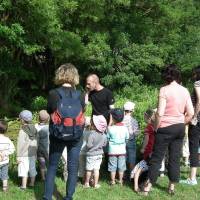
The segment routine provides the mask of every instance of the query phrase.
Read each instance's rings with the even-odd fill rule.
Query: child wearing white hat
[[[134,169],[136,158],[136,143],[135,138],[139,133],[139,127],[138,123],[136,119],[132,117],[132,115],[134,111],[135,107],[135,103],[131,102],[132,101],[127,101],[124,105],[124,115],[123,124],[128,128],[129,134],[129,139],[126,145],[127,155],[127,160],[129,171],[132,171],[133,167]]]

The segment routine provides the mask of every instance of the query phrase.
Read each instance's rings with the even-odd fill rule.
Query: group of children
[[[139,188],[138,183],[140,174],[144,171],[148,169],[148,161],[151,155],[153,149],[154,139],[154,132],[153,125],[155,117],[155,110],[148,109],[144,114],[144,118],[147,124],[147,126],[144,132],[145,133],[144,140],[142,147],[141,152],[144,156],[144,160],[135,166],[136,158],[136,137],[139,133],[139,126],[137,120],[132,117],[132,114],[134,110],[135,104],[129,101],[125,103],[123,109],[117,108],[110,110],[110,123],[108,126],[105,118],[101,115],[97,116],[92,116],[91,120],[86,119],[86,128],[83,134],[83,147],[80,154],[79,171],[81,171],[78,176],[83,178],[84,187],[87,188],[91,187],[98,188],[101,186],[98,184],[99,176],[99,171],[102,161],[102,155],[104,154],[108,161],[107,169],[110,174],[110,185],[114,185],[117,183],[123,186],[124,174],[126,170],[130,173],[130,178],[134,178],[134,190],[138,192]]]
[[[141,161],[135,166],[136,158],[136,137],[139,133],[139,126],[137,120],[132,117],[135,105],[133,102],[128,101],[124,105],[124,109],[115,108],[110,111],[110,121],[109,125],[103,115],[93,115],[91,118],[86,116],[85,124],[85,128],[82,139],[83,141],[79,159],[79,169],[78,176],[83,178],[83,186],[87,188],[91,187],[98,188],[100,187],[99,180],[99,173],[102,162],[103,154],[108,161],[107,166],[110,176],[110,185],[114,185],[117,183],[123,186],[124,174],[126,170],[130,172],[130,178],[134,178],[134,189],[137,193],[139,189],[138,181],[142,172],[148,170],[148,162],[153,149],[154,139],[154,130],[153,125],[155,118],[155,110],[148,109],[144,114],[144,119],[147,125],[144,131],[144,140],[140,151],[143,155],[143,160]],[[33,116],[31,112],[27,110],[23,110],[19,115],[21,122],[21,126],[17,140],[17,152],[18,176],[22,178],[20,189],[24,190],[27,187],[28,177],[30,177],[29,187],[33,187],[35,182],[35,178],[37,174],[36,167],[36,161],[38,160],[42,180],[45,180],[46,169],[48,164],[49,148],[49,129],[48,125],[50,117],[46,110],[41,110],[39,113],[39,123],[35,124],[32,123]],[[7,191],[8,187],[8,171],[9,155],[15,151],[15,147],[10,139],[3,134],[7,132],[7,125],[5,121],[1,119],[0,124],[0,177],[3,182],[3,191]],[[65,148],[63,153],[64,169],[64,173],[65,181],[67,178],[67,152]]]

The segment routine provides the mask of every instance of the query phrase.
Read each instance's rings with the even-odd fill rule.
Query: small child
[[[85,177],[86,161],[87,143],[88,138],[90,134],[91,118],[86,116],[85,119],[85,130],[84,128],[82,139],[83,143],[81,149],[79,158],[79,162],[78,177],[83,179],[82,180],[84,181]]]
[[[33,188],[35,181],[35,177],[37,174],[35,164],[36,164],[37,150],[37,131],[35,127],[32,123],[32,117],[33,119],[32,113],[28,110],[23,110],[19,115],[19,117],[21,121],[21,126],[18,137],[17,142],[17,152],[18,172],[18,177],[22,177],[22,181],[20,189],[24,190],[27,186],[27,182],[28,176],[28,174],[30,178],[30,182],[29,186]]]
[[[89,182],[92,174],[93,172],[94,180],[94,188],[98,188],[101,186],[98,184],[99,176],[99,171],[101,163],[102,163],[103,147],[106,145],[107,141],[106,135],[104,133],[107,127],[107,122],[104,116],[102,115],[97,115],[99,116],[93,115],[92,118],[91,130],[87,140],[86,147],[86,174],[84,187],[87,188],[91,187],[90,186]]]
[[[124,112],[121,108],[116,108],[110,111],[111,115],[112,125],[108,127],[107,136],[109,144],[108,153],[109,157],[108,166],[108,171],[110,172],[111,176],[111,180],[110,184],[113,185],[116,183],[116,171],[118,171],[119,183],[121,185],[123,185],[123,178],[124,172],[126,169],[126,142],[129,138],[129,133],[127,128],[122,122],[122,121],[124,117]]]
[[[49,115],[46,110],[41,110],[39,113],[39,123],[34,125],[37,130],[38,134],[38,149],[37,153],[39,165],[41,176],[41,177],[44,182],[45,178],[45,175],[48,161],[49,157],[49,126],[48,124],[50,116]]]
[[[132,117],[132,114],[134,110],[135,106],[136,105],[132,102],[129,101],[124,104],[124,109],[125,113],[124,118],[122,123],[128,128],[129,134],[129,139],[126,145],[127,155],[127,160],[129,171],[130,172],[132,171],[135,165],[136,157],[136,143],[135,138],[139,133],[139,126],[137,120]]]
[[[151,109],[149,109],[145,112],[144,117],[144,119],[147,124],[147,125],[144,131],[144,139],[143,144],[141,150],[140,150],[143,155],[143,160],[138,163],[132,171],[131,174],[131,178],[134,178],[134,191],[136,192],[140,191],[139,188],[138,184],[140,175],[144,172],[148,170],[148,162],[151,156],[153,149],[154,141],[155,137],[154,133],[154,129],[153,125],[155,120],[155,111]]]
[[[15,149],[15,148],[12,142],[9,138],[4,135],[7,131],[7,127],[8,127],[7,123],[3,120],[0,120],[0,177],[3,183],[3,191],[6,192],[8,188],[8,177],[9,159],[9,155],[14,153]]]

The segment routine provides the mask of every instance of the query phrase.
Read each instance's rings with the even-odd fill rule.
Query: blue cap
[[[115,108],[110,111],[110,112],[112,116],[113,119],[117,122],[121,122],[122,121],[124,117],[124,113],[123,109],[119,108]]]

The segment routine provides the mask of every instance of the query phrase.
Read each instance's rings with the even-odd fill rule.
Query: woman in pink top
[[[155,139],[154,149],[149,165],[148,179],[144,188],[144,195],[147,195],[150,190],[152,186],[156,181],[159,174],[159,170],[163,159],[167,149],[169,153],[168,168],[168,173],[169,183],[168,190],[169,194],[174,195],[174,184],[179,181],[180,169],[180,161],[182,144],[184,136],[185,124],[189,122],[192,119],[194,112],[190,95],[187,89],[180,85],[180,73],[175,65],[169,65],[163,70],[162,75],[166,85],[161,88],[159,94],[158,108],[157,110],[155,124],[155,132],[156,130]]]

